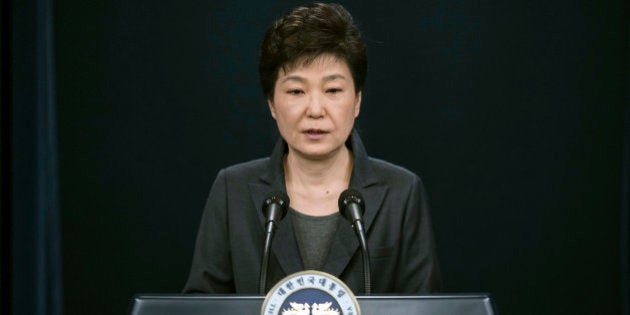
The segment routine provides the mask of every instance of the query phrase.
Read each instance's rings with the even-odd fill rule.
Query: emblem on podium
[[[360,315],[360,309],[356,298],[353,292],[339,279],[327,273],[311,270],[307,270],[290,275],[281,280],[270,290],[265,299],[261,311],[261,315]]]

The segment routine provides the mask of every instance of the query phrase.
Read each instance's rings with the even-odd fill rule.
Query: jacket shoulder
[[[407,185],[411,184],[416,181],[422,182],[421,181],[420,177],[416,174],[408,169],[398,165],[376,158],[369,157],[369,162],[372,169],[377,176],[379,178],[390,184],[396,184]]]
[[[266,157],[232,165],[222,169],[219,173],[229,178],[246,178],[257,177],[267,170],[270,158]]]

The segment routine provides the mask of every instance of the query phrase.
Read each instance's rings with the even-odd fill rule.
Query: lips
[[[329,132],[325,130],[321,129],[311,128],[303,131],[304,136],[308,139],[314,141],[319,141],[324,139]]]
[[[327,131],[320,129],[308,129],[303,132],[309,135],[320,135],[328,133]]]

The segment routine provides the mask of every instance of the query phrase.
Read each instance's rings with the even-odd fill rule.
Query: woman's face
[[[341,151],[353,127],[354,120],[359,114],[361,99],[361,93],[355,93],[354,82],[350,70],[345,61],[326,54],[318,57],[306,65],[299,65],[285,71],[281,68],[275,85],[273,99],[268,101],[272,116],[276,120],[279,131],[284,140],[288,143],[289,154],[296,154],[309,159],[324,159],[332,157]]]

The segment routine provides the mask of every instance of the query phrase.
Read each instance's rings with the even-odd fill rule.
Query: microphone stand
[[[272,241],[275,231],[274,221],[269,221],[266,225],[266,234],[264,246],[263,255],[261,266],[259,286],[259,293],[265,296],[268,265],[269,258],[271,245]]]
[[[267,198],[264,201],[262,207],[262,211],[266,218],[265,230],[265,240],[259,280],[259,292],[261,295],[265,295],[267,279],[267,275],[271,245],[274,234],[275,234],[276,224],[286,216],[288,206],[290,201],[288,196],[283,192],[274,192],[269,194]]]
[[[363,272],[365,291],[366,295],[371,295],[371,267],[368,248],[364,230],[363,225],[361,220],[356,220],[353,225],[355,232],[357,235],[361,248],[361,253],[363,265]]]
[[[357,191],[352,189],[348,189],[340,194],[339,201],[339,210],[343,217],[350,221],[360,243],[363,266],[363,275],[366,296],[371,294],[371,268],[368,248],[362,218],[365,207],[362,195]]]

